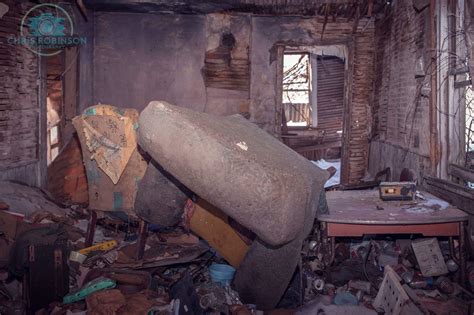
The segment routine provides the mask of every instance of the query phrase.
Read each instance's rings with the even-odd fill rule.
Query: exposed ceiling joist
[[[119,11],[128,12],[151,13],[201,14],[214,13],[245,13],[259,15],[266,15],[289,16],[293,15],[302,16],[327,16],[327,12],[331,12],[334,21],[335,17],[354,18],[354,5],[366,8],[363,13],[372,15],[383,11],[388,1],[380,0],[193,0],[184,0],[178,1],[174,0],[83,0],[86,6],[92,10],[101,11]]]

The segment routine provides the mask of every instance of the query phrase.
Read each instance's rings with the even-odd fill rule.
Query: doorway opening
[[[331,186],[340,184],[340,175],[343,142],[345,95],[346,48],[339,46],[314,46],[295,49],[291,47],[285,47],[282,54],[281,93],[281,136],[284,143],[325,170],[330,167],[336,168],[336,174],[332,177]]]
[[[77,61],[78,53],[78,48],[74,46],[63,49],[60,53],[53,56],[44,57],[44,69],[46,80],[45,88],[46,90],[47,126],[47,137],[46,141],[47,145],[47,165],[50,165],[56,158],[61,150],[67,143],[73,135],[74,131],[72,124],[72,119],[77,113],[78,85],[77,86],[78,70],[78,65]]]

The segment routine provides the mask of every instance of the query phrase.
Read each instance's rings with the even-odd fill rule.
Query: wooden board
[[[204,239],[224,258],[233,266],[237,268],[239,267],[241,262],[247,253],[249,247],[232,227],[228,223],[228,216],[224,214],[221,210],[201,199],[195,206],[194,212],[190,220],[190,226],[192,231]]]
[[[399,280],[395,272],[390,269],[386,273],[383,280],[382,284],[374,301],[373,305],[375,309],[383,309],[386,315],[397,315],[402,313],[402,309],[409,300],[408,296],[401,285]]]

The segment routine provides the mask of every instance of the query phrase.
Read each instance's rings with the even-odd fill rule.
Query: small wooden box
[[[416,182],[381,182],[379,186],[380,198],[383,200],[412,200],[415,198],[416,190]]]

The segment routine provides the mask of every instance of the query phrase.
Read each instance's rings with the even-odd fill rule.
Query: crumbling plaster
[[[346,155],[350,160],[350,168],[347,173],[347,179],[354,183],[366,174],[368,156],[368,140],[373,90],[374,19],[361,18],[357,23],[341,18],[329,21],[324,28],[324,18],[318,17],[307,18],[299,17],[263,17],[243,15],[173,15],[110,13],[96,13],[94,25],[93,72],[93,103],[108,103],[121,107],[131,107],[141,110],[152,100],[163,100],[196,110],[221,115],[250,111],[250,120],[273,134],[275,129],[277,82],[275,52],[276,45],[344,45],[348,47],[347,107],[352,111],[345,117],[350,120],[345,135],[352,144],[347,150]],[[237,41],[232,53],[232,58],[250,59],[250,88],[248,92],[205,87],[202,72],[206,52],[217,48],[224,32],[231,32]]]

